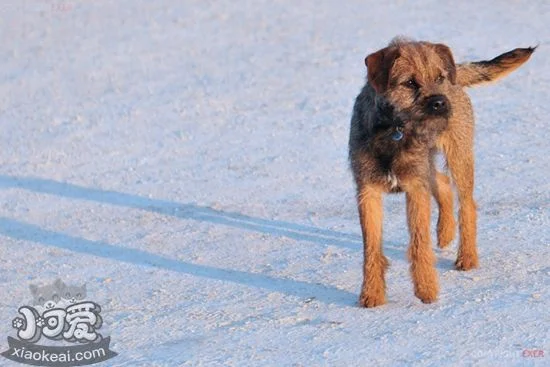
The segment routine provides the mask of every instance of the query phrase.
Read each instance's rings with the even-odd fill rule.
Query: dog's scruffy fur
[[[413,41],[400,38],[393,40],[387,47],[367,56],[365,62],[368,71],[366,84],[356,99],[351,122],[349,145],[349,158],[357,189],[357,201],[364,246],[363,284],[359,303],[367,308],[385,304],[385,272],[388,262],[382,251],[382,197],[384,193],[405,192],[407,216],[410,239],[408,254],[415,295],[424,303],[434,302],[438,295],[438,281],[430,236],[430,201],[433,194],[439,209],[437,232],[438,245],[442,248],[448,246],[454,238],[456,225],[453,212],[453,190],[451,186],[451,177],[458,192],[460,237],[456,267],[459,271],[478,267],[476,243],[476,204],[473,197],[474,183],[474,157],[473,153],[474,121],[472,107],[464,88],[499,79],[517,68],[529,59],[535,48],[514,49],[491,60],[456,65],[450,49],[446,45]],[[452,177],[437,171],[434,164],[434,153],[443,152]]]

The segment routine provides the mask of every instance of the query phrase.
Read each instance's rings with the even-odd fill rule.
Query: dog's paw
[[[421,302],[425,304],[429,304],[433,303],[437,301],[437,295],[425,295],[421,297],[418,294],[417,296],[421,301]]]
[[[368,292],[364,290],[363,292],[362,290],[360,297],[359,302],[362,307],[371,308],[375,307],[380,306],[386,303],[385,296],[384,292]]]
[[[479,262],[477,258],[477,255],[469,255],[459,254],[457,260],[456,258],[455,266],[456,270],[465,271],[471,270],[476,268],[479,267]]]
[[[455,266],[456,270],[462,271],[466,271],[478,268],[479,264],[477,257],[478,256],[459,256],[455,262]]]
[[[415,296],[420,299],[423,303],[428,304],[432,303],[436,301],[437,301],[437,297],[438,293],[437,290],[419,290],[415,291]]]
[[[436,280],[432,282],[425,283],[419,284],[415,284],[415,296],[420,299],[423,303],[427,304],[435,302],[437,299],[439,291],[438,283]]]

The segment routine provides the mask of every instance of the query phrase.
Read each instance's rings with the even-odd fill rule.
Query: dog
[[[439,43],[419,42],[396,37],[388,46],[365,57],[368,80],[355,101],[351,121],[349,143],[349,160],[357,192],[356,196],[364,248],[363,281],[359,303],[367,308],[385,304],[385,273],[388,263],[382,249],[382,197],[384,193],[405,192],[408,228],[410,237],[408,256],[415,295],[424,303],[431,303],[437,300],[439,290],[437,273],[435,267],[436,258],[432,249],[430,235],[430,207],[432,194],[438,206],[437,238],[440,249],[448,246],[456,235],[456,223],[453,212],[454,193],[451,184],[455,185],[460,206],[458,216],[460,237],[456,265],[457,270],[469,270],[479,266],[476,244],[476,204],[473,197],[474,183],[474,118],[470,100],[463,88],[498,80],[516,69],[528,60],[537,47],[518,48],[486,61],[456,64],[449,46]],[[437,170],[433,160],[437,152],[443,153],[450,176]]]

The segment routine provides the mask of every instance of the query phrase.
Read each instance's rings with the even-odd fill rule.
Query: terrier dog
[[[366,57],[367,82],[355,101],[351,123],[349,143],[349,159],[357,190],[357,202],[364,247],[363,281],[360,302],[361,306],[374,307],[385,303],[385,272],[388,262],[382,251],[382,193],[405,192],[408,227],[410,236],[408,255],[415,294],[423,303],[431,303],[437,299],[439,288],[430,236],[430,206],[431,194],[435,197],[439,210],[437,229],[438,247],[445,248],[454,239],[456,224],[453,212],[453,194],[451,178],[457,189],[459,204],[459,224],[460,238],[457,259],[455,265],[457,270],[469,270],[478,266],[476,243],[476,204],[473,197],[474,181],[474,157],[473,153],[474,121],[471,103],[463,88],[499,79],[513,71],[529,59],[535,48],[519,48],[505,53],[489,61],[481,61],[456,65],[450,49],[446,45],[412,41],[396,38],[386,47]],[[439,151],[443,153],[451,177],[437,171],[434,162],[434,154]]]

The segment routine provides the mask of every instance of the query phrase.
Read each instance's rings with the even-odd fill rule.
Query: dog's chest
[[[394,151],[393,154],[386,155],[384,154],[378,155],[377,160],[379,171],[383,177],[383,180],[387,186],[388,190],[391,191],[396,192],[400,191],[399,184],[399,178],[395,171],[393,166],[396,157],[396,153]]]
[[[390,191],[395,191],[399,189],[399,181],[397,177],[394,172],[390,170],[387,173],[386,179],[389,186]]]

